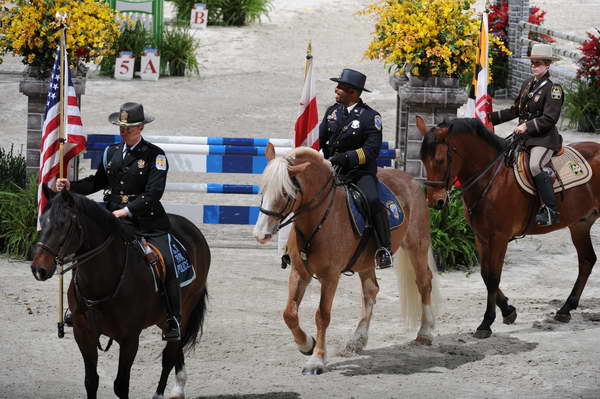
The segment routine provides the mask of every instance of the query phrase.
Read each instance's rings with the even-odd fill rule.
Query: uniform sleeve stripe
[[[358,148],[360,149],[355,150],[358,156],[359,165],[365,164],[366,162],[366,157],[363,149],[362,148]]]

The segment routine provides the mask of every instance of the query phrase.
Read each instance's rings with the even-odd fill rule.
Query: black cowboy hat
[[[134,103],[124,103],[121,107],[119,112],[111,113],[108,119],[112,124],[123,126],[137,126],[146,124],[151,122],[155,119],[152,116],[145,114],[142,104]]]
[[[340,83],[346,84],[358,90],[369,92],[371,91],[363,87],[366,81],[366,75],[354,70],[350,69],[343,69],[343,70],[338,78],[330,78],[330,80]]]

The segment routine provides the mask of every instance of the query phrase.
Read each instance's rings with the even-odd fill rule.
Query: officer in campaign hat
[[[340,173],[356,184],[366,196],[371,212],[379,247],[375,257],[376,265],[380,268],[386,268],[392,266],[392,259],[390,237],[390,232],[386,210],[380,202],[376,176],[377,172],[377,158],[380,150],[382,139],[382,122],[380,114],[363,102],[360,97],[363,91],[370,92],[365,88],[366,76],[360,72],[350,69],[344,69],[339,77],[330,79],[338,84],[335,89],[336,103],[328,108],[319,127],[319,139],[324,155]]]
[[[133,223],[139,235],[143,236],[159,248],[167,266],[164,301],[168,316],[168,328],[163,335],[165,341],[177,341],[181,339],[180,324],[180,289],[175,272],[167,234],[170,229],[169,219],[160,201],[165,189],[168,169],[167,159],[163,150],[157,146],[144,140],[141,135],[145,125],[151,122],[155,119],[145,113],[142,104],[129,102],[122,105],[119,112],[112,113],[108,119],[111,123],[120,127],[121,143],[108,146],[103,153],[102,161],[95,174],[80,180],[70,182],[66,179],[57,179],[56,190],[66,189],[86,196],[101,190],[105,190],[104,200],[108,209],[117,217]],[[147,259],[151,262],[158,261],[153,253],[147,253]]]
[[[533,44],[530,55],[531,65],[533,76],[524,81],[514,104],[511,108],[491,113],[491,120],[494,125],[514,119],[519,117],[519,123],[514,133],[524,135],[524,143],[530,154],[529,166],[537,191],[542,203],[536,216],[536,223],[540,225],[552,225],[560,222],[551,177],[544,169],[554,153],[560,151],[562,144],[562,138],[557,129],[556,125],[559,119],[564,98],[562,86],[552,82],[549,73],[550,64],[560,58],[553,56],[552,47],[546,44]]]

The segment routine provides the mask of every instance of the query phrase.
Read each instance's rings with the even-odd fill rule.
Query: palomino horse
[[[421,159],[427,171],[427,194],[429,206],[439,209],[446,205],[448,191],[456,175],[462,184],[466,216],[475,234],[477,250],[480,256],[481,273],[488,292],[486,309],[483,320],[474,335],[479,338],[488,338],[491,334],[491,326],[496,318],[495,305],[500,308],[505,324],[512,324],[517,316],[516,309],[508,303],[508,299],[499,288],[503,263],[509,240],[514,237],[526,234],[543,234],[566,227],[570,229],[572,241],[578,253],[579,273],[574,286],[564,305],[556,312],[555,319],[562,322],[570,321],[570,311],[576,309],[581,295],[596,259],[590,236],[590,228],[599,216],[600,198],[600,143],[584,142],[571,145],[586,158],[593,170],[593,178],[585,184],[567,190],[557,196],[561,223],[553,226],[537,226],[532,220],[539,204],[538,199],[522,190],[517,182],[512,168],[504,165],[503,154],[508,148],[505,140],[491,133],[477,119],[457,119],[449,123],[443,123],[428,130],[422,118],[417,117],[417,125],[424,137],[421,149]]]
[[[288,249],[292,262],[288,288],[289,296],[283,316],[293,335],[295,343],[302,354],[311,356],[303,370],[303,374],[320,374],[325,370],[327,349],[326,344],[326,331],[330,322],[332,304],[340,276],[356,249],[361,237],[353,231],[346,203],[345,190],[335,185],[334,172],[330,163],[319,153],[311,148],[303,147],[294,150],[285,157],[275,157],[273,146],[269,144],[266,154],[269,162],[262,176],[262,203],[261,212],[254,230],[255,238],[264,245],[278,229],[282,221],[293,212],[294,228],[288,241]],[[431,251],[429,217],[423,191],[411,177],[397,170],[379,170],[378,176],[397,196],[404,212],[404,222],[392,232],[392,251],[398,251],[395,264],[401,287],[402,307],[405,317],[413,327],[421,322],[416,341],[422,344],[431,344],[439,296],[436,281],[432,272],[435,268]],[[359,274],[362,286],[362,311],[358,325],[345,350],[358,353],[367,345],[368,331],[377,294],[379,290],[374,267],[375,244],[372,239],[351,269]],[[302,330],[299,323],[298,310],[306,289],[314,276],[321,284],[321,299],[316,315],[316,341]],[[308,257],[301,256],[301,250],[309,248]]]
[[[48,198],[52,198],[42,216],[41,222],[42,230],[31,268],[36,279],[42,281],[49,279],[55,273],[57,262],[74,261],[76,266],[68,292],[69,306],[73,313],[73,334],[83,357],[85,368],[85,385],[88,398],[96,398],[99,379],[97,371],[99,336],[103,334],[118,342],[120,346],[118,373],[114,382],[114,392],[120,398],[129,398],[130,370],[138,350],[140,332],[153,324],[166,329],[166,315],[159,295],[155,290],[155,283],[138,244],[123,240],[123,231],[120,223],[110,212],[92,200],[65,190],[55,195],[44,186],[44,191]],[[169,214],[173,235],[186,247],[197,277],[182,290],[182,341],[167,343],[162,353],[162,371],[154,399],[163,398],[168,377],[174,365],[176,370],[176,383],[171,394],[177,398],[184,398],[184,387],[186,380],[183,351],[192,348],[201,334],[206,307],[207,293],[206,282],[210,261],[210,250],[201,231],[185,218]]]

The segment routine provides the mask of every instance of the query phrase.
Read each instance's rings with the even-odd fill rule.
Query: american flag
[[[40,167],[38,198],[38,215],[40,215],[45,207],[47,200],[44,196],[41,189],[43,183],[47,184],[50,188],[54,187],[56,180],[59,175],[60,156],[59,147],[59,130],[61,122],[60,113],[61,86],[60,81],[60,47],[56,53],[55,60],[51,74],[44,119],[41,142]],[[66,118],[64,152],[64,172],[63,176],[68,177],[69,161],[86,149],[86,136],[83,132],[83,128],[75,90],[72,82],[65,51],[64,60],[64,69],[68,84],[63,87],[63,93],[62,97],[67,99],[64,105],[64,110]]]

